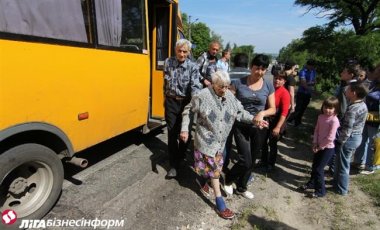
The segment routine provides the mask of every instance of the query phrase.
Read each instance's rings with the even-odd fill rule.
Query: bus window
[[[156,59],[157,63],[156,68],[159,69],[163,69],[165,60],[168,56],[169,50],[168,52],[169,36],[169,11],[167,10],[160,10],[160,15],[156,15],[156,23],[157,33],[156,40],[157,50]]]
[[[114,47],[119,47],[128,50],[141,52],[147,49],[146,40],[145,0],[95,0],[95,6],[96,18],[98,41],[99,45]]]
[[[89,43],[89,29],[85,26],[89,24],[88,17],[85,16],[88,15],[88,0],[43,1],[39,0],[30,0],[26,1],[22,0],[2,0],[0,3],[0,31],[13,34],[24,35],[29,35],[37,37],[58,39],[62,40]]]

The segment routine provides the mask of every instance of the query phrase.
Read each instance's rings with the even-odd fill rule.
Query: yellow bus
[[[152,128],[152,124],[162,124],[164,115],[163,100],[163,68],[164,60],[173,54],[176,39],[183,36],[179,27],[181,23],[177,0],[27,0],[0,0],[0,207],[0,211],[13,210],[19,219],[37,219],[45,215],[53,206],[61,192],[64,173],[62,163],[63,159],[82,166],[86,166],[86,160],[73,158],[74,154],[89,147],[130,130],[140,129],[146,132]]]

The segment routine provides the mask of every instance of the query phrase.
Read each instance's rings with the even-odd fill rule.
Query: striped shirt
[[[366,104],[362,101],[361,101],[350,104],[347,108],[347,110],[344,115],[339,132],[338,141],[343,144],[346,142],[349,137],[353,134],[362,134],[365,123],[367,117],[368,111]]]

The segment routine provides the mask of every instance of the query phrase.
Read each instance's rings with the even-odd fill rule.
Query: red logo
[[[6,210],[2,212],[2,223],[8,225],[14,224],[17,220],[17,214],[12,210]]]

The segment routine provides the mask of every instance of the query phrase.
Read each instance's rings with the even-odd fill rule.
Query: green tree
[[[185,37],[189,37],[188,31],[189,32],[188,16],[186,13],[181,13],[181,16],[184,33]]]
[[[332,28],[335,28],[342,25],[347,25],[349,24],[353,26],[354,30],[357,35],[364,35],[369,33],[380,29],[380,0],[296,0],[294,5],[304,6],[308,7],[309,12],[314,9],[319,10],[319,15],[326,17],[331,21],[327,24]]]
[[[192,25],[192,43],[196,46],[193,50],[193,54],[196,59],[201,53],[209,49],[208,48],[209,44],[212,40],[210,34],[210,30],[205,23],[200,22]]]
[[[287,60],[291,60],[298,64],[302,66],[307,60],[310,56],[309,52],[305,49],[303,48],[303,44],[304,42],[300,39],[295,39],[285,47],[281,48],[281,49],[278,56],[278,61],[284,64]]]
[[[182,13],[182,21],[184,29],[184,33],[185,35],[189,40],[189,30],[191,25],[191,42],[193,43],[193,48],[192,52],[195,59],[196,58],[202,54],[204,52],[208,50],[209,43],[212,41],[218,41],[221,45],[223,41],[221,36],[211,30],[205,23],[201,22],[193,22],[192,21],[190,26],[189,23],[189,18],[187,14],[186,13]]]
[[[339,31],[334,31],[329,26],[323,27],[318,26],[310,28],[304,32],[302,38],[297,40],[293,40],[290,44],[280,50],[279,59],[281,61],[292,59],[302,66],[306,61],[306,60],[311,58],[317,60],[317,65],[318,79],[317,90],[321,92],[329,92],[331,93],[339,82],[339,74],[348,59],[356,59],[364,67],[376,64],[380,62],[380,33],[375,32],[369,33],[366,35],[357,35],[354,31],[342,29]]]

